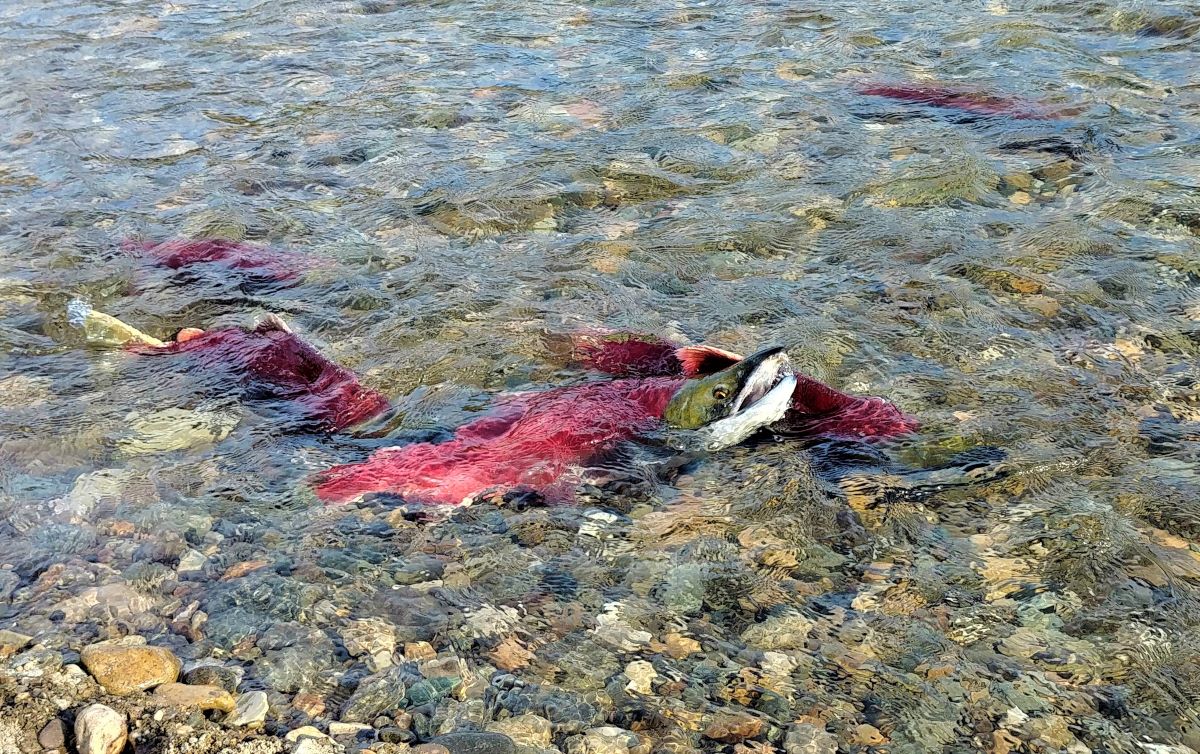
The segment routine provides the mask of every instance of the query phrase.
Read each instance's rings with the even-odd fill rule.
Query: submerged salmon
[[[155,265],[173,270],[182,270],[201,265],[213,265],[247,275],[261,277],[280,283],[296,282],[302,273],[320,265],[316,260],[297,253],[251,243],[221,239],[179,239],[160,242],[143,242],[128,240],[122,243],[122,248],[126,253],[142,258]]]
[[[204,375],[224,393],[240,389],[242,399],[275,401],[287,405],[288,419],[300,425],[331,431],[338,431],[375,418],[389,410],[390,404],[385,396],[362,385],[353,372],[327,358],[296,334],[279,317],[269,316],[252,328],[229,327],[206,330],[186,327],[171,341],[160,341],[111,316],[95,311],[86,303],[76,300],[68,304],[68,322],[83,330],[86,339],[92,343],[122,347],[141,358],[176,359],[180,370],[188,369]]]
[[[706,450],[717,450],[740,442],[762,429],[798,436],[888,437],[913,431],[917,423],[884,399],[845,395],[808,377],[796,375],[781,348],[769,348],[746,358],[710,347],[679,347],[659,339],[639,335],[585,333],[572,338],[572,356],[583,366],[613,375],[619,379],[500,398],[488,414],[459,428],[451,439],[440,443],[419,443],[379,450],[364,462],[336,466],[317,477],[315,490],[328,503],[350,502],[372,493],[391,493],[411,502],[454,505],[515,490],[532,490],[553,503],[571,500],[580,469],[601,459],[624,442],[666,428],[688,430]]]
[[[859,88],[858,93],[933,107],[951,109],[983,116],[1002,116],[1022,120],[1048,120],[1059,116],[1041,103],[1019,98],[992,94],[944,85],[928,84],[871,84]]]

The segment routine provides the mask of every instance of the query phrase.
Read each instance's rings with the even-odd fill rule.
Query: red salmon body
[[[1002,116],[1023,120],[1036,120],[1051,119],[1056,116],[1040,103],[1016,98],[994,95],[941,85],[901,85],[871,84],[858,89],[859,94],[875,96],[934,107],[958,110],[979,115]]]
[[[299,279],[301,273],[317,266],[314,260],[296,253],[243,242],[220,239],[199,239],[195,240],[173,240],[156,243],[127,241],[121,247],[127,252],[147,259],[156,265],[174,270],[178,270],[201,264],[215,264],[231,270],[261,275],[278,282],[292,282]]]
[[[354,373],[328,359],[295,334],[270,321],[252,330],[225,328],[204,331],[162,347],[134,346],[131,350],[146,357],[187,356],[196,360],[195,368],[201,371],[224,370],[239,381],[250,397],[285,401],[295,408],[300,419],[315,422],[324,429],[336,431],[375,417],[390,408],[386,396],[361,385]]]
[[[620,443],[658,428],[667,403],[682,383],[682,377],[617,380],[507,397],[492,413],[459,428],[452,439],[439,444],[421,443],[380,450],[364,462],[334,467],[317,477],[316,493],[328,503],[349,502],[371,493],[388,492],[412,502],[458,505],[488,492],[502,493],[515,488],[534,488],[552,502],[568,502],[573,496],[572,472]]]

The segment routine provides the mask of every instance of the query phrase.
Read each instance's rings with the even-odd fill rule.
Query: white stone
[[[349,723],[336,721],[329,724],[329,732],[331,736],[338,737],[350,735],[356,735],[362,731],[372,730],[372,726],[361,723]]]
[[[107,706],[100,704],[92,704],[77,715],[74,729],[78,754],[119,754],[126,744],[128,733],[124,716]]]
[[[648,695],[653,693],[652,682],[658,675],[652,664],[643,660],[629,662],[625,669],[625,674],[629,679],[626,690],[641,694]]]
[[[251,691],[242,694],[238,697],[235,708],[225,719],[225,723],[231,726],[252,728],[261,726],[265,721],[269,708],[268,697],[264,691]]]

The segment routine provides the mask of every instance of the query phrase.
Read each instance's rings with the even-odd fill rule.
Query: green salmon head
[[[772,347],[761,351],[709,376],[688,380],[670,400],[663,417],[670,428],[695,430],[697,438],[706,450],[718,450],[741,442],[758,430],[781,419],[789,408],[796,381],[787,356],[781,347]]]

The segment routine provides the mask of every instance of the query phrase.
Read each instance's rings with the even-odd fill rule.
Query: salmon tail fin
[[[164,342],[137,329],[112,316],[96,311],[86,302],[80,299],[74,299],[67,304],[67,320],[69,325],[82,330],[88,343],[118,347],[133,346],[149,346],[157,348],[165,346]]]
[[[273,331],[277,331],[287,333],[293,333],[290,327],[282,317],[274,313],[269,313],[260,319],[255,326],[255,331],[260,333]]]
[[[681,347],[675,350],[675,355],[681,366],[683,375],[690,377],[702,376],[715,373],[732,365],[742,360],[742,356],[717,348],[703,345]]]

